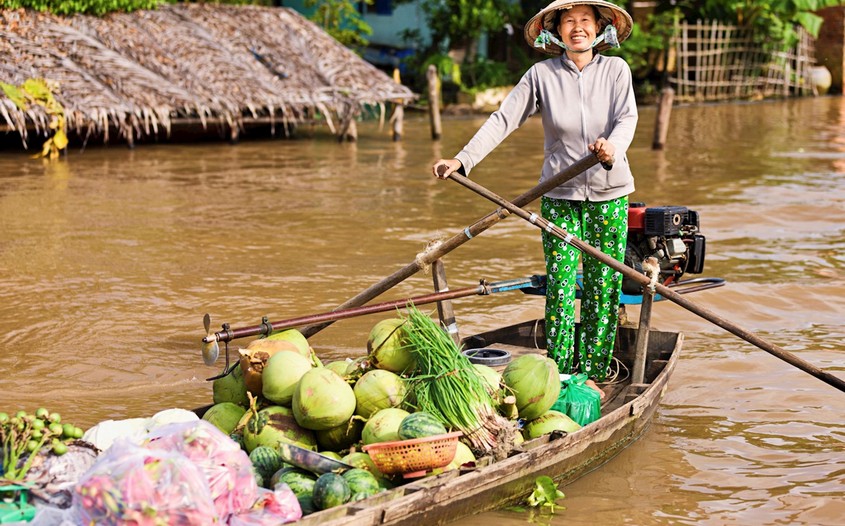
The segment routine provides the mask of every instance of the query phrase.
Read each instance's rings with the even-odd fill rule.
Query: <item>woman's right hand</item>
[[[451,174],[460,168],[461,168],[462,164],[459,160],[454,158],[452,159],[441,159],[434,163],[432,167],[432,172],[435,177],[441,179],[446,179]]]

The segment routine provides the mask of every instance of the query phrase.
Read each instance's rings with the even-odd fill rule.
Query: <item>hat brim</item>
[[[556,34],[558,29],[554,25],[555,12],[559,10],[566,10],[578,5],[589,5],[597,8],[602,17],[612,23],[616,29],[618,42],[622,42],[630,36],[633,24],[633,20],[629,13],[613,3],[602,0],[555,0],[531,18],[524,27],[524,37],[529,46],[543,53],[555,56],[563,54],[563,49],[555,44],[549,44],[545,48],[539,47],[535,48],[534,43],[541,30],[545,29]],[[601,51],[611,48],[609,44],[602,42],[593,49]]]

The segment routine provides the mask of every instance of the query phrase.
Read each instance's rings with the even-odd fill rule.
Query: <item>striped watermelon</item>
[[[342,505],[349,501],[351,497],[351,491],[347,483],[342,476],[332,473],[325,473],[318,478],[312,493],[312,498],[315,506],[319,509],[323,510]]]
[[[404,418],[399,425],[398,434],[400,439],[404,440],[427,437],[446,433],[447,432],[442,422],[431,414],[424,412],[417,412],[409,415]]]
[[[282,460],[278,452],[273,448],[266,446],[258,446],[249,453],[249,458],[255,469],[261,476],[263,480],[269,482],[273,474],[281,468]]]

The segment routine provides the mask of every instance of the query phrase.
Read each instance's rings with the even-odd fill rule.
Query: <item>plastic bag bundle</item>
[[[94,524],[106,526],[158,524],[179,525],[203,525],[216,523],[218,519],[203,472],[193,462],[181,455],[163,451],[150,450],[128,442],[118,442],[99,458],[74,488],[73,509],[79,524]]]
[[[299,520],[302,516],[301,508],[296,496],[286,483],[279,483],[273,491],[259,487],[259,497],[251,509],[231,516],[228,522],[228,526],[271,526]]]
[[[218,515],[225,520],[227,516],[250,508],[259,496],[258,489],[248,456],[236,443],[207,421],[200,420],[195,422],[185,422],[166,425],[150,433],[146,441],[146,448],[180,454],[194,463],[203,473],[206,479],[211,498]]]
[[[565,414],[582,426],[586,425],[601,417],[601,401],[600,394],[594,389],[584,384],[588,378],[586,374],[577,374],[562,380],[562,388],[558,399],[551,408]]]

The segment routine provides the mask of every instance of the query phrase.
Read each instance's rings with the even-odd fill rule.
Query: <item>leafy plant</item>
[[[358,3],[351,0],[305,0],[305,7],[316,9],[308,18],[319,25],[336,40],[347,47],[361,47],[366,46],[368,42],[366,36],[372,34],[372,29],[362,18],[356,7]],[[364,4],[371,5],[374,0],[364,0]]]
[[[844,0],[780,0],[768,2],[762,2],[755,0],[696,0],[698,1],[682,2],[687,19],[712,19],[735,24],[741,27],[753,30],[761,40],[771,45],[787,47],[794,45],[797,38],[795,27],[800,26],[807,30],[813,37],[817,37],[823,20],[813,12],[824,8],[845,5]]]
[[[35,79],[27,79],[20,87],[0,82],[0,87],[9,99],[19,108],[23,111],[27,111],[28,105],[33,104],[43,107],[45,111],[50,117],[49,128],[54,131],[53,135],[47,139],[43,145],[41,153],[36,157],[43,157],[47,156],[51,159],[56,159],[61,151],[67,147],[68,143],[66,132],[66,120],[64,107],[55,98],[53,93],[58,87],[58,83],[44,79],[39,78]]]
[[[535,482],[535,491],[528,497],[527,502],[530,506],[539,507],[542,509],[549,508],[551,513],[555,513],[556,501],[565,497],[564,493],[560,491],[552,478],[544,475],[537,478]]]

